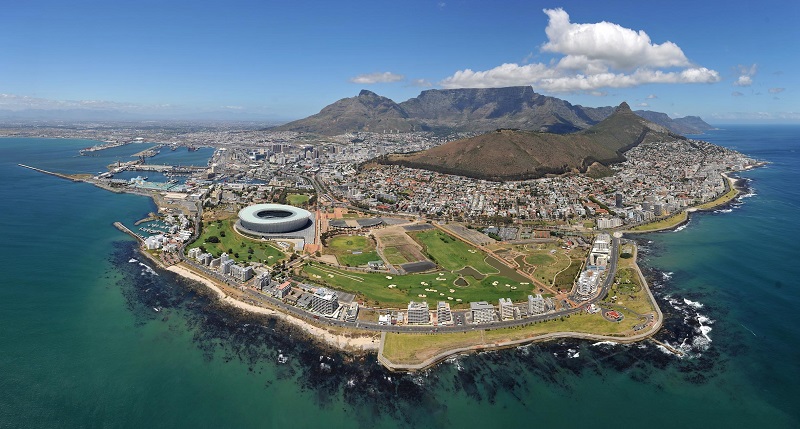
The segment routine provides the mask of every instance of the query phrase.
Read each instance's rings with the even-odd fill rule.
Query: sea
[[[739,427],[800,428],[800,324],[795,317],[800,307],[799,225],[800,194],[800,126],[757,126],[727,125],[697,137],[770,163],[764,167],[736,174],[745,192],[728,206],[692,215],[688,224],[676,230],[635,236],[641,247],[640,263],[665,314],[665,325],[653,338],[682,351],[681,357],[651,341],[629,345],[573,340],[539,343],[519,348],[455,357],[419,374],[401,374],[384,371],[373,355],[351,356],[313,343],[293,327],[277,320],[239,314],[217,304],[200,285],[156,268],[138,253],[135,241],[111,226],[116,220],[130,225],[157,209],[149,198],[107,191],[22,168],[19,163],[62,173],[96,172],[145,148],[134,144],[79,157],[78,149],[96,144],[85,140],[25,138],[0,138],[0,356],[0,428],[142,428],[147,427],[228,428],[360,428],[585,427],[700,428]],[[206,162],[211,151],[162,154],[189,163]]]

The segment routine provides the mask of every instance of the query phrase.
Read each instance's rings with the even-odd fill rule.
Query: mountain
[[[611,115],[590,128],[571,134],[561,134],[503,129],[499,129],[479,136],[450,142],[428,150],[407,154],[394,154],[378,158],[377,163],[399,165],[488,180],[522,180],[542,177],[548,174],[560,174],[574,171],[585,172],[591,168],[601,169],[609,164],[623,161],[625,151],[643,142],[682,138],[672,133],[666,128],[637,116],[626,103],[622,103]]]
[[[383,97],[367,90],[363,90],[355,97],[342,99],[324,108],[318,113],[307,118],[285,124],[273,129],[280,130],[306,132],[327,135],[335,135],[358,131],[382,132],[392,130],[407,132],[421,129],[419,122],[414,119],[399,105],[389,98]]]
[[[278,130],[307,132],[328,135],[333,135],[357,131],[410,131],[417,130],[450,132],[457,131],[485,132],[499,128],[509,128],[560,133],[568,133],[586,129],[598,123],[614,112],[615,107],[604,107],[594,108],[571,104],[564,100],[535,93],[531,86],[500,88],[470,88],[422,91],[420,95],[398,104],[390,99],[365,90],[356,97],[342,99],[324,108],[318,114],[274,128]],[[653,112],[645,112],[656,122],[678,133],[699,133],[712,127],[698,119],[683,118],[680,123],[664,114]]]
[[[667,128],[671,131],[678,134],[699,134],[715,128],[705,122],[700,118],[696,116],[689,116],[681,118],[672,119],[667,114],[651,111],[639,110],[634,113],[647,120],[663,126]]]

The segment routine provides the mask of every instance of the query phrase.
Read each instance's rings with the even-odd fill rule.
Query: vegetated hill
[[[329,135],[360,131],[384,132],[395,131],[462,131],[485,132],[499,128],[515,128],[526,130],[568,133],[586,129],[608,117],[616,109],[612,107],[594,108],[571,104],[565,100],[536,93],[529,85],[503,88],[471,88],[422,91],[419,96],[398,104],[390,99],[365,90],[356,97],[342,99],[324,108],[318,114],[277,127],[276,130],[297,131]],[[654,121],[677,133],[700,133],[712,127],[695,117],[672,120],[667,115],[654,112],[643,112],[651,115]]]
[[[399,165],[488,180],[522,180],[542,177],[548,174],[560,174],[568,172],[585,172],[594,162],[604,165],[624,161],[623,152],[643,142],[684,138],[670,132],[664,127],[643,119],[631,111],[627,103],[622,103],[610,116],[589,129],[570,134],[560,134],[501,129],[471,138],[454,141],[425,151],[407,154],[394,154],[378,158],[378,163]]]

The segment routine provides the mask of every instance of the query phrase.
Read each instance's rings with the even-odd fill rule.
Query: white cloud
[[[649,104],[645,102],[642,102],[637,105],[640,107],[649,107]]]
[[[404,75],[397,74],[389,72],[382,72],[384,73],[377,72],[379,73],[362,74],[357,76],[350,79],[350,82],[360,84],[390,83],[397,82],[401,81],[405,79]]]
[[[426,79],[414,79],[410,81],[410,85],[409,86],[425,88],[429,88],[433,87],[433,83]]]
[[[776,87],[778,88],[771,88],[769,89],[769,93],[773,94],[777,94],[782,92],[786,89],[784,88]]]
[[[745,95],[741,92],[737,91],[734,91],[730,94],[735,97],[740,97]]]
[[[564,9],[544,9],[550,19],[546,31],[549,40],[541,46],[541,51],[564,55],[549,64],[538,63],[524,64],[507,63],[485,71],[461,70],[442,80],[439,84],[445,88],[476,87],[492,87],[526,85],[553,92],[565,92],[584,91],[590,93],[601,88],[618,88],[631,87],[652,83],[712,83],[720,81],[720,77],[717,71],[691,64],[679,47],[670,41],[654,45],[645,32],[628,29],[612,23],[604,22],[593,24],[572,24]]]
[[[754,65],[748,66],[741,65],[737,66],[738,73],[739,75],[737,79],[732,85],[737,86],[744,87],[751,86],[753,82],[752,78],[757,72],[757,64],[752,64]]]
[[[654,94],[650,94],[645,98],[648,99],[657,99],[658,97]]]
[[[670,41],[660,44],[653,44],[645,31],[636,31],[605,21],[593,24],[581,24],[571,23],[568,14],[562,8],[544,10],[550,19],[545,31],[549,40],[541,46],[543,51],[565,54],[569,57],[581,57],[602,62],[618,69],[633,69],[639,67],[677,67],[688,66],[689,62],[680,48]]]

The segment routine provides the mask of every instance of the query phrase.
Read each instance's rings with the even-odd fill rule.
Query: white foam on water
[[[139,261],[138,260],[134,258],[132,258],[127,262],[131,263],[135,263]]]
[[[593,343],[592,346],[609,345],[619,345],[619,343],[611,341],[601,341],[599,342]]]
[[[683,298],[684,303],[689,306],[696,309],[699,309],[704,307],[704,304],[697,302],[689,300],[690,299]]]
[[[688,225],[689,224],[684,224],[674,229],[674,232],[678,232],[684,230]]]
[[[146,264],[139,262],[139,265],[144,268],[143,269],[142,275],[146,274],[145,273],[157,276],[158,275],[153,268],[152,268]]]

